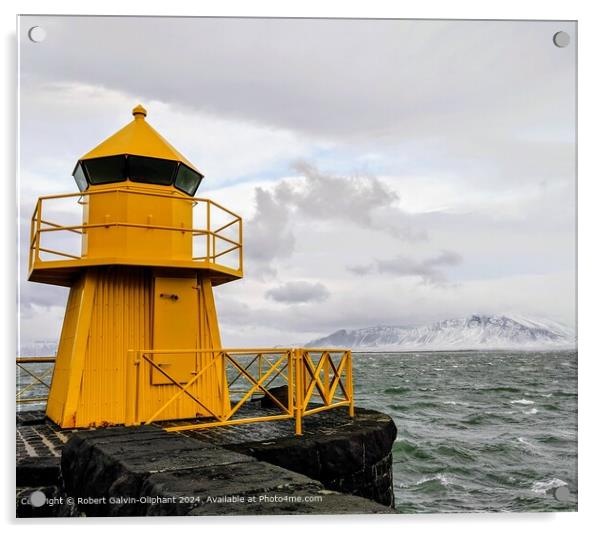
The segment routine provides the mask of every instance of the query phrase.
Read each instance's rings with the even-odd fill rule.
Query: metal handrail
[[[122,227],[174,232],[189,233],[194,237],[203,236],[207,237],[206,254],[198,256],[192,255],[190,260],[196,262],[208,262],[218,265],[228,266],[217,260],[233,253],[238,254],[238,271],[242,273],[243,264],[242,219],[239,215],[210,199],[202,198],[191,198],[175,194],[170,194],[158,191],[149,191],[126,187],[120,188],[111,188],[74,193],[49,195],[38,198],[31,219],[29,264],[30,271],[36,264],[41,266],[48,261],[53,261],[57,259],[44,259],[39,255],[42,253],[59,256],[61,261],[76,261],[85,259],[82,255],[78,255],[48,246],[42,246],[42,235],[59,232],[72,232],[82,236],[92,230],[103,228]],[[72,198],[77,198],[78,203],[82,204],[82,199],[88,196],[115,193],[158,197],[191,202],[194,206],[205,203],[206,209],[206,228],[200,228],[137,223],[118,221],[114,221],[91,224],[61,224],[56,221],[51,221],[42,216],[45,203],[49,201]],[[211,213],[212,207],[233,218],[216,229],[211,229]],[[228,229],[237,226],[238,231],[236,237],[230,237],[221,233]],[[217,251],[217,242],[228,245],[225,250]]]
[[[289,419],[294,419],[296,435],[302,434],[302,417],[340,407],[348,407],[350,416],[354,416],[354,408],[352,374],[352,351],[339,349],[273,348],[239,348],[229,349],[129,350],[130,396],[128,423],[132,425],[153,423],[165,409],[184,395],[201,405],[213,420],[204,422],[172,426],[165,428],[168,432],[202,429],[221,426]],[[208,369],[216,364],[223,369],[220,386],[221,391],[241,392],[243,397],[220,414],[214,412],[191,392],[193,386]],[[213,354],[209,363],[184,385],[153,360],[153,355],[183,355],[188,354]],[[142,372],[142,364],[157,370],[178,390],[157,410],[142,420],[140,414],[140,390],[144,387],[152,387],[150,372]],[[278,414],[240,418],[233,418],[245,402],[260,390],[282,411]],[[278,377],[282,377],[288,388],[288,401],[283,403],[270,392],[268,386]],[[231,386],[243,377],[249,384],[249,389],[232,389]],[[237,372],[235,378],[229,380],[227,373],[228,368]],[[251,361],[245,364],[238,359],[251,356]],[[332,358],[335,354],[341,356],[337,362]],[[256,363],[256,368],[253,372],[250,368]],[[265,356],[273,356],[272,361]],[[222,393],[222,400],[227,397]]]
[[[48,397],[46,396],[38,396],[30,398],[22,398],[22,395],[36,386],[42,385],[48,389],[50,388],[50,384],[44,380],[51,375],[53,371],[53,367],[48,368],[41,374],[37,374],[27,369],[24,365],[29,364],[55,363],[57,357],[51,356],[45,356],[41,357],[16,357],[16,366],[34,379],[31,383],[23,387],[19,388],[19,383],[17,383],[16,400],[17,404],[32,403],[39,403],[47,401]]]
[[[202,429],[221,426],[294,419],[296,435],[302,435],[302,419],[313,414],[340,407],[348,407],[350,417],[354,415],[354,399],[351,351],[337,348],[234,348],[228,349],[129,350],[126,378],[126,425],[151,424],[170,405],[174,403],[183,395],[199,404],[211,415],[212,421],[166,427],[168,432]],[[223,371],[219,390],[242,393],[242,397],[222,415],[215,413],[190,391],[192,387],[210,367],[220,364]],[[152,359],[154,355],[183,355],[188,354],[213,354],[211,361],[183,385]],[[141,390],[145,387],[153,387],[150,378],[150,372],[141,372],[143,364],[161,373],[176,389],[171,397],[155,412],[141,421],[140,412]],[[45,402],[48,397],[21,398],[22,394],[39,384],[49,388],[50,384],[43,380],[52,373],[52,367],[40,375],[29,371],[22,365],[37,363],[56,363],[56,356],[20,357],[16,359],[17,366],[35,379],[17,392],[17,403]],[[253,395],[261,393],[271,399],[281,413],[261,416],[233,418]],[[283,403],[270,392],[268,387],[277,377],[281,377],[288,387],[287,401]],[[249,383],[249,388],[232,389],[232,385],[244,378]],[[227,377],[227,368],[236,371],[234,379]],[[239,360],[244,357],[251,357],[251,361],[245,365]],[[253,374],[251,367],[257,362],[257,373]],[[336,362],[333,355],[341,356]],[[227,398],[222,391],[222,399]]]

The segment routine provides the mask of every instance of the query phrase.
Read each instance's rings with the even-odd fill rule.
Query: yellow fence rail
[[[83,236],[93,231],[103,231],[109,228],[137,228],[150,230],[185,233],[190,233],[193,239],[198,237],[206,239],[196,247],[201,253],[193,253],[190,260],[194,262],[202,262],[229,267],[241,272],[243,268],[242,220],[240,216],[210,199],[185,197],[156,192],[125,188],[113,189],[109,188],[78,193],[45,196],[38,199],[31,219],[29,265],[30,270],[36,265],[42,265],[50,261],[73,261],[74,265],[86,257],[81,253]],[[104,195],[112,193],[158,197],[190,203],[196,212],[200,227],[189,227],[160,225],[148,223],[133,223],[125,221],[108,221],[94,224],[88,223],[73,223],[73,204],[79,204],[77,216],[78,220],[83,220],[83,209],[91,195]],[[77,242],[64,243],[60,244],[47,242],[49,236],[60,236],[65,240],[68,235],[76,235]],[[69,222],[49,219],[53,216],[70,220]],[[60,204],[60,200],[66,200],[68,204]],[[234,265],[227,263],[226,259],[233,261]]]
[[[159,419],[162,413],[180,399],[186,398],[194,401],[210,415],[200,421],[166,427],[171,432],[268,421],[294,419],[296,435],[301,435],[303,417],[334,408],[347,407],[350,416],[354,416],[352,364],[352,354],[349,350],[287,348],[283,349],[231,349],[209,350],[130,350],[129,355],[127,425],[149,424]],[[188,382],[182,383],[169,374],[168,370],[154,360],[155,355],[190,356],[189,354],[204,355],[206,363]],[[153,371],[161,373],[175,388],[174,394],[152,413],[142,414],[142,388],[153,386],[151,375]],[[222,369],[222,382],[219,386],[221,409],[213,411],[203,399],[193,393],[195,383],[213,367]],[[277,413],[255,416],[244,416],[243,406],[257,394],[270,400]],[[273,393],[277,385],[286,390],[286,395]]]
[[[56,357],[52,356],[43,357],[20,357],[16,359],[16,364],[18,369],[33,380],[26,384],[19,379],[17,381],[16,400],[17,404],[38,403],[47,402],[48,396],[40,396],[24,397],[25,394],[36,389],[41,387],[47,390],[50,390],[50,383],[46,380],[52,376]],[[41,369],[39,367],[47,364],[51,366]],[[28,369],[33,365],[37,368]]]

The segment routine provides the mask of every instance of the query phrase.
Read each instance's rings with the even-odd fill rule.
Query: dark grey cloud
[[[246,234],[246,253],[249,258],[265,267],[275,260],[290,257],[295,247],[295,237],[292,227],[297,220],[307,223],[312,221],[322,224],[332,221],[343,221],[357,227],[377,231],[383,231],[398,239],[410,240],[427,238],[425,232],[414,227],[412,223],[412,217],[395,206],[399,196],[379,178],[367,176],[341,176],[320,171],[308,162],[298,161],[294,167],[301,176],[301,181],[281,181],[271,190],[259,187],[255,189],[256,214],[248,223]]]
[[[338,220],[348,222],[358,227],[387,232],[398,239],[419,240],[426,237],[425,233],[413,227],[411,223],[411,217],[396,206],[399,197],[397,193],[376,176],[358,175],[343,176],[321,171],[307,161],[299,161],[293,166],[304,178],[303,187],[297,187],[289,182],[282,182],[275,190],[276,198],[294,208],[295,212],[298,216],[311,217],[317,220]]]
[[[290,281],[271,289],[266,292],[266,297],[280,303],[298,304],[300,303],[321,302],[327,299],[330,294],[326,287],[321,283],[315,283],[303,281]]]
[[[246,257],[265,266],[277,258],[287,257],[291,255],[294,249],[295,239],[290,226],[290,206],[282,202],[268,190],[258,187],[255,191],[255,201],[256,215],[247,223],[245,246]]]
[[[491,126],[508,128],[510,116],[547,128],[564,127],[572,112],[574,46],[560,50],[552,45],[551,37],[560,27],[574,34],[574,22],[352,20],[52,17],[22,17],[22,55],[23,75],[47,80],[82,82],[189,107],[325,136],[348,138],[411,140],[456,132],[456,137],[464,140],[469,132],[490,131]],[[44,25],[49,35],[42,45],[28,42],[25,31],[33,24]],[[545,103],[556,100],[570,103],[551,116]]]
[[[445,267],[452,267],[458,265],[462,262],[462,257],[456,252],[444,250],[435,256],[420,260],[415,259],[407,256],[400,255],[390,259],[377,259],[371,263],[366,265],[359,265],[347,267],[349,271],[357,275],[363,276],[374,273],[383,274],[388,274],[400,277],[416,276],[421,278],[424,283],[433,284],[441,284],[447,282],[448,279],[444,271]]]

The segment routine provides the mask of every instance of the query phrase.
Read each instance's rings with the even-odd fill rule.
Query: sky
[[[576,24],[572,22],[255,19],[24,16],[19,20],[19,138],[20,320],[21,344],[58,340],[68,290],[26,281],[29,222],[37,196],[77,191],[71,173],[78,158],[131,120],[131,109],[140,102],[148,111],[147,121],[206,175],[196,195],[211,198],[243,216],[245,227],[245,279],[214,288],[224,346],[263,346],[300,344],[337,330],[383,325],[414,325],[478,313],[507,313],[575,325],[576,197]],[[570,34],[572,43],[566,48],[555,47],[551,38],[560,29]],[[44,42],[30,42],[27,32],[34,25],[47,30]]]

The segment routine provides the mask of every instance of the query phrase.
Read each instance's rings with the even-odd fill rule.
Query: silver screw
[[[39,26],[32,26],[28,32],[28,36],[31,41],[35,43],[39,43],[45,40],[47,34],[45,29]]]
[[[31,493],[30,498],[30,502],[32,507],[39,507],[43,506],[46,502],[46,495],[41,491],[35,491]]]
[[[560,486],[555,489],[553,495],[556,500],[560,502],[564,502],[568,501],[570,496],[570,492],[567,486]]]
[[[554,44],[558,47],[561,48],[567,47],[570,43],[570,38],[569,34],[563,31],[559,31],[554,34],[553,39]]]

